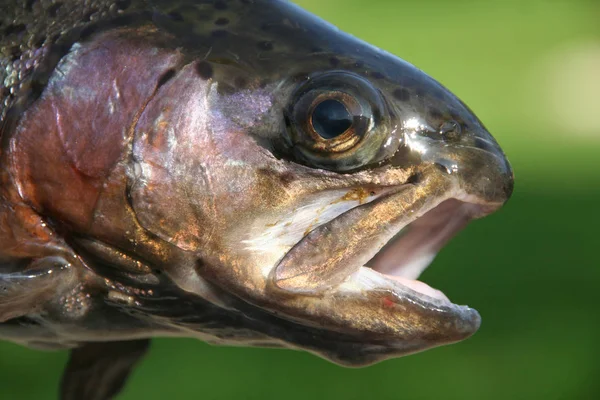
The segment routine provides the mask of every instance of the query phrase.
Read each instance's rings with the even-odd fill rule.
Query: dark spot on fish
[[[115,27],[120,26],[139,24],[143,21],[148,19],[152,14],[148,12],[143,12],[138,14],[128,14],[122,15],[118,17],[111,21],[110,21]]]
[[[400,80],[400,85],[406,88],[411,88],[415,86],[416,85],[416,81],[414,79],[407,77],[401,77]]]
[[[234,83],[235,87],[240,89],[245,88],[248,84],[248,82],[246,78],[241,76],[239,76],[234,79]]]
[[[211,32],[211,37],[216,38],[218,39],[227,37],[229,34],[229,32],[225,30],[215,30]]]
[[[431,107],[428,111],[429,112],[429,116],[435,119],[441,119],[443,115],[439,109]]]
[[[117,0],[116,2],[116,6],[118,10],[124,10],[128,9],[131,5],[131,0]]]
[[[67,43],[53,43],[49,50],[49,57],[54,59],[57,62],[70,51],[71,47],[71,44]]]
[[[58,14],[58,10],[62,7],[63,3],[62,2],[59,2],[55,3],[50,6],[47,11],[49,16],[52,17],[56,17]]]
[[[88,22],[91,21],[92,16],[98,11],[94,9],[85,14],[84,15],[82,19],[84,22]]]
[[[337,67],[339,66],[341,62],[340,61],[337,57],[331,57],[329,60],[330,65],[333,67]]]
[[[225,1],[221,0],[217,0],[214,4],[214,8],[218,10],[226,10],[228,7]]]
[[[52,17],[56,17],[58,14],[58,9],[62,7],[62,3],[60,2],[58,2],[53,4],[49,7],[48,8],[48,15]]]
[[[31,81],[30,86],[30,91],[32,99],[36,99],[40,97],[43,91],[46,83],[36,79]]]
[[[45,37],[41,36],[36,38],[35,38],[32,43],[34,48],[38,48],[42,47],[46,40]]]
[[[319,47],[313,47],[309,50],[314,53],[319,53],[323,52],[323,49]]]
[[[19,34],[24,32],[26,29],[26,25],[21,23],[19,24],[12,24],[7,26],[4,31],[5,35]]]
[[[403,88],[398,89],[394,90],[393,94],[396,99],[403,102],[411,100],[410,99],[410,94],[408,90]]]
[[[22,52],[19,46],[13,46],[9,51],[11,58],[11,59],[13,62],[17,60],[21,57],[22,53]]]
[[[95,33],[98,27],[96,24],[88,24],[88,25],[84,27],[81,31],[79,35],[79,40],[84,40],[88,38],[93,34]]]
[[[223,17],[216,19],[214,23],[216,24],[214,25],[224,26],[229,24],[229,19]]]
[[[213,69],[210,63],[205,61],[201,61],[203,62],[199,62],[196,66],[196,71],[200,77],[204,80],[206,80],[210,79],[213,75]]]
[[[411,184],[415,185],[419,184],[422,179],[422,174],[420,173],[415,173],[408,178],[406,182],[407,184]]]
[[[159,79],[157,85],[157,89],[164,85],[164,84],[175,76],[175,70],[173,69],[168,69]]]
[[[269,22],[264,22],[260,24],[260,29],[264,31],[268,31],[276,24]]]
[[[297,83],[303,81],[308,80],[309,74],[305,72],[300,72],[295,74],[291,77],[292,81]]]
[[[157,15],[150,11],[139,12],[141,13],[131,14],[123,14],[118,16],[113,19],[95,22],[99,25],[106,29],[114,27],[118,27],[131,25],[132,26],[134,25],[139,26],[143,22],[147,21],[149,18],[153,18]]]
[[[29,12],[33,11],[33,6],[36,1],[37,0],[27,0],[24,5],[24,9]]]
[[[272,42],[268,41],[262,41],[257,44],[257,45],[259,49],[265,51],[269,51],[273,50],[274,46]]]
[[[385,79],[385,75],[379,72],[374,72],[369,75],[375,79],[382,80],[380,79]]]
[[[280,175],[279,174],[280,182],[285,186],[287,186],[294,181],[294,176],[292,173],[288,172],[285,172]]]
[[[173,11],[167,14],[167,16],[172,20],[178,22],[183,22],[184,20],[182,14],[176,11]]]
[[[434,90],[432,94],[435,98],[439,100],[443,100],[445,97],[445,95],[443,91],[441,90]]]

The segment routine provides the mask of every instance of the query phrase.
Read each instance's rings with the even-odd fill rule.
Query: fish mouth
[[[405,184],[381,197],[356,207],[313,230],[285,255],[271,276],[277,288],[291,295],[296,313],[302,308],[303,324],[317,318],[313,326],[352,335],[363,344],[382,344],[387,350],[370,354],[366,345],[364,357],[338,356],[335,362],[347,365],[360,365],[395,356],[409,354],[440,345],[458,342],[474,334],[480,328],[481,318],[476,309],[452,303],[445,294],[418,279],[442,248],[473,220],[488,215],[501,207],[504,201],[492,202],[465,193],[453,182],[446,184],[434,177],[418,184]],[[294,315],[291,307],[285,314]]]
[[[342,365],[361,366],[443,345],[459,342],[473,335],[480,328],[481,316],[473,308],[452,303],[445,294],[418,279],[442,248],[473,220],[489,215],[504,205],[512,191],[512,172],[484,152],[470,151],[455,156],[455,162],[467,165],[456,171],[445,171],[431,163],[396,176],[396,169],[383,169],[377,180],[370,176],[366,184],[357,183],[338,189],[320,190],[320,200],[315,202],[313,197],[298,198],[301,206],[295,206],[285,220],[279,220],[274,228],[268,225],[263,237],[246,242],[245,254],[258,254],[253,284],[247,284],[244,294],[248,302],[284,320],[321,332],[311,341],[300,343],[298,338],[288,336],[283,340],[291,346],[304,348]],[[310,229],[304,230],[288,222],[304,222]],[[260,221],[255,229],[259,232],[266,221]],[[349,196],[360,191],[364,196]]]
[[[423,271],[430,265],[440,250],[455,236],[474,219],[488,215],[500,207],[503,203],[486,203],[473,196],[469,196],[448,188],[445,196],[431,196],[433,182],[426,185],[403,184],[394,191],[355,208],[314,229],[286,254],[273,271],[272,279],[278,288],[291,293],[317,296],[337,291],[346,292],[359,286],[362,290],[373,290],[383,283],[383,288],[403,296],[408,295],[439,304],[454,306],[443,293],[418,280]]]
[[[434,260],[441,249],[474,219],[492,212],[481,205],[460,200],[453,198],[445,200],[406,225],[391,239],[363,266],[359,272],[365,273],[367,268],[398,284],[415,292],[418,296],[431,299],[437,303],[452,304],[447,296],[441,291],[432,287],[418,279],[421,275]]]

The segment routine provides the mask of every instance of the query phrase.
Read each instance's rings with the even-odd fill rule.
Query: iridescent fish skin
[[[361,366],[465,339],[479,329],[480,315],[469,307],[452,304],[442,293],[416,280],[444,244],[471,220],[493,213],[507,201],[513,190],[513,172],[500,147],[469,108],[435,80],[403,60],[348,35],[289,2],[276,0],[146,0],[36,1],[6,0],[8,13],[0,17],[1,116],[0,251],[0,338],[35,348],[74,348],[63,382],[62,399],[109,398],[118,392],[131,368],[147,348],[148,339],[155,336],[196,337],[214,344],[283,347],[306,350],[342,365]]]

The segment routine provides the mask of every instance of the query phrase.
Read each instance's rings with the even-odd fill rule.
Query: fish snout
[[[435,161],[436,166],[445,173],[455,177],[465,201],[476,203],[496,209],[506,203],[511,196],[514,189],[514,175],[513,170],[503,151],[497,142],[487,130],[482,128],[473,132],[468,132],[455,143],[449,145],[443,149],[440,155]]]

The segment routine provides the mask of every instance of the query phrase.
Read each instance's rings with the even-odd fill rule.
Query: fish
[[[476,309],[452,303],[442,292],[417,279],[442,248],[470,222],[499,210],[513,194],[514,173],[501,147],[467,105],[436,80],[408,62],[348,34],[287,0],[4,0],[0,22],[0,137],[0,339],[35,349],[71,351],[61,384],[60,399],[109,399],[117,395],[155,337],[193,337],[215,345],[271,347],[306,351],[343,366],[360,367],[467,339],[479,329],[481,318]]]

